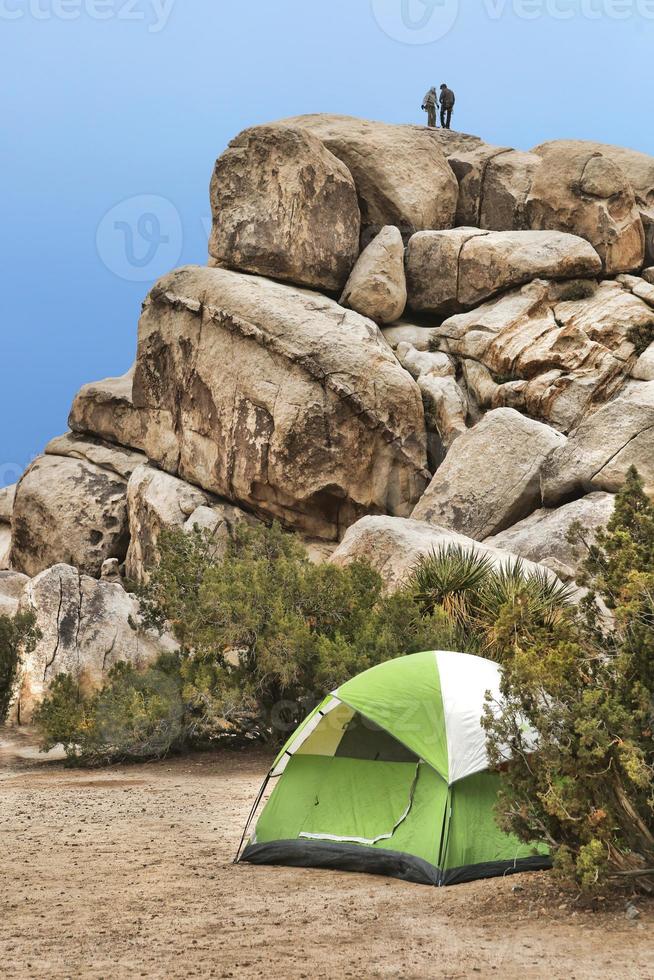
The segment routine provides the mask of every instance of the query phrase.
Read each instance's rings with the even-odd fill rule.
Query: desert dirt
[[[60,761],[38,756],[32,733],[0,730],[0,839],[3,864],[0,891],[0,975],[9,978],[137,978],[235,977],[298,978],[330,977],[457,978],[654,978],[654,905],[638,902],[640,917],[632,923],[625,918],[624,900],[587,909],[549,875],[525,875],[438,890],[373,876],[231,864],[245,820],[271,758],[265,751],[190,756],[152,764],[97,770],[70,770]]]

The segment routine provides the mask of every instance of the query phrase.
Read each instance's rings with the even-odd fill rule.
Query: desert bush
[[[240,528],[225,557],[217,555],[211,537],[205,533],[164,532],[159,540],[160,561],[141,597],[145,625],[171,628],[180,644],[180,654],[166,661],[161,688],[161,661],[144,673],[122,664],[115,668],[100,693],[85,699],[71,677],[57,678],[36,717],[46,746],[62,742],[71,759],[95,762],[104,759],[154,757],[183,746],[201,746],[228,739],[232,742],[255,739],[280,742],[324,695],[355,674],[385,660],[422,649],[460,647],[463,632],[441,609],[421,610],[410,589],[384,596],[381,577],[367,562],[354,562],[346,568],[312,564],[299,540],[276,525]]]
[[[0,724],[6,720],[17,680],[22,654],[32,651],[40,635],[35,627],[35,616],[31,613],[20,613],[12,617],[0,616]]]
[[[516,636],[511,655],[505,658],[502,706],[489,706],[486,719],[491,760],[498,766],[507,760],[507,745],[512,761],[504,773],[498,815],[501,825],[525,841],[548,840],[556,857],[557,868],[585,889],[599,889],[625,880],[646,891],[654,891],[654,511],[635,470],[631,470],[624,490],[618,494],[614,516],[589,550],[583,579],[591,591],[581,616],[568,613],[524,639]],[[613,616],[602,613],[595,600],[598,596]]]
[[[186,738],[178,658],[166,654],[142,672],[127,663],[119,663],[114,666],[101,690],[87,697],[71,675],[61,674],[55,678],[46,697],[35,713],[34,722],[43,734],[42,749],[46,751],[62,743],[69,760],[90,765],[101,765],[110,762],[161,758],[173,750],[185,746]]]

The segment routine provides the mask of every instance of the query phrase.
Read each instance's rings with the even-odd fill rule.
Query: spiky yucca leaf
[[[496,620],[502,609],[509,605],[523,607],[545,625],[559,618],[563,609],[572,602],[573,590],[542,569],[526,571],[523,561],[519,558],[514,562],[494,570],[484,581],[479,591],[478,610],[488,620]]]
[[[508,629],[516,639],[530,637],[535,629],[553,629],[567,614],[573,598],[573,590],[543,570],[539,569],[527,572],[522,561],[518,558],[515,562],[493,571],[484,582],[478,594],[471,614],[479,634],[483,635],[482,646],[487,655],[493,656],[498,647],[506,647]]]
[[[459,545],[452,544],[441,546],[420,557],[414,566],[408,585],[425,615],[431,615],[439,606],[459,625],[465,627],[468,623],[472,598],[476,596],[493,569],[492,558],[473,549],[466,549]]]

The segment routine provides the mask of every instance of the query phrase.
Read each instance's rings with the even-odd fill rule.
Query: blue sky
[[[140,304],[154,278],[174,265],[206,261],[209,179],[215,158],[238,131],[253,124],[303,112],[338,112],[397,122],[421,122],[420,101],[427,88],[446,80],[458,94],[455,126],[493,142],[527,148],[552,137],[582,137],[628,145],[654,154],[652,46],[654,39],[654,0],[297,0],[0,0],[0,66],[3,94],[0,268],[3,272],[0,375],[0,486],[13,481],[50,438],[64,431],[72,397],[84,382],[123,373],[133,360]]]

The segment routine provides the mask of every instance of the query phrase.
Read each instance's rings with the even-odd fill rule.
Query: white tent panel
[[[492,662],[472,655],[450,652],[439,652],[435,654],[439,672],[449,759],[449,780],[450,784],[487,769],[486,734],[482,727],[481,722],[486,703],[486,695],[489,690],[495,700],[500,701],[500,668]]]

